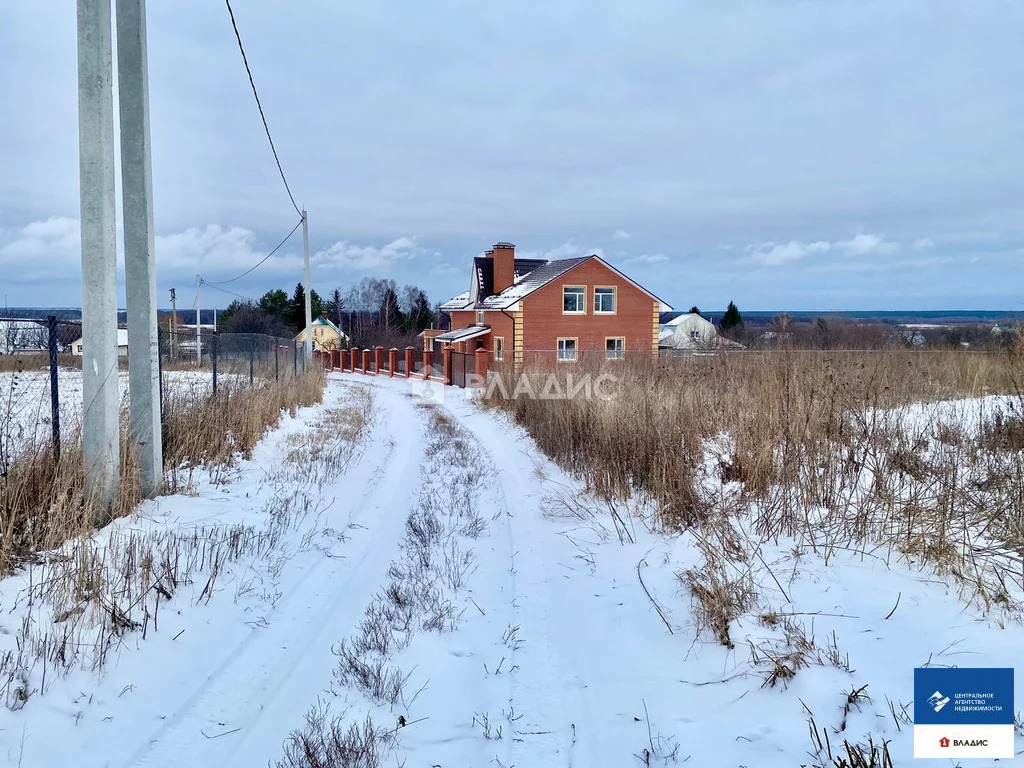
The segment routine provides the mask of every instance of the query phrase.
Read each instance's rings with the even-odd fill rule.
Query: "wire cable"
[[[269,143],[281,177],[290,200],[296,212],[301,216],[302,212],[297,205],[291,191],[280,161],[264,112],[254,81],[236,22],[234,14],[229,0],[225,0],[237,41],[248,76],[252,91],[256,101]]]
[[[252,298],[221,288],[216,285],[201,279],[201,285],[206,285],[223,293],[230,295],[248,302],[255,302]]]
[[[213,282],[203,280],[202,283],[213,286],[222,285],[233,282],[246,276],[262,265],[282,247],[292,236],[297,230],[302,223],[301,217],[299,221],[295,226],[281,242],[254,266],[241,274],[228,280]]]

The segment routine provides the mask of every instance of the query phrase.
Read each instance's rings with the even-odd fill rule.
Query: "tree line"
[[[416,336],[425,329],[434,327],[438,320],[438,309],[431,304],[425,291],[412,284],[399,288],[395,280],[366,277],[345,292],[338,286],[325,300],[315,289],[310,291],[310,301],[313,318],[324,315],[347,335],[355,347],[415,345]],[[222,333],[254,333],[285,338],[295,337],[305,326],[305,289],[300,281],[290,294],[280,288],[267,291],[258,300],[236,299],[220,315],[218,327]]]

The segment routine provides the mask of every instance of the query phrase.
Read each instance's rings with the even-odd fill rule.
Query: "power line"
[[[225,0],[235,34],[251,86],[271,149],[287,193],[296,212],[301,216],[302,212],[297,205],[291,192],[278,155],[251,72],[232,8],[229,0]]]
[[[255,265],[241,274],[228,280],[213,282],[203,280],[203,283],[214,287],[218,285],[222,285],[233,282],[249,274],[259,267],[278,251],[292,236],[302,223],[301,217],[299,221],[295,226],[281,242]]]
[[[206,285],[212,288],[221,292],[238,298],[247,301],[254,301],[250,298],[237,293],[221,288],[214,284],[208,282],[204,280],[201,280],[201,285]]]

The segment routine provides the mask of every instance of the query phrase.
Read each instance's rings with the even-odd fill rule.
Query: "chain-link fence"
[[[51,318],[0,318],[0,466],[23,449],[49,439],[55,455],[59,455],[62,432],[81,424],[83,403],[82,388],[82,363],[88,342],[82,338],[82,321]],[[198,339],[194,328],[160,328],[158,332],[161,401],[185,389],[190,397],[216,394],[226,388],[251,387],[304,374],[308,365],[303,342],[258,334],[220,334],[204,327]],[[118,385],[123,409],[128,404],[128,334],[125,328],[117,329],[118,362]]]

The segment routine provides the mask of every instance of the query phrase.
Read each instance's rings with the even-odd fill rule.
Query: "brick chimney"
[[[514,267],[515,253],[515,246],[508,242],[499,242],[493,246],[493,252],[488,254],[493,260],[493,290],[496,295],[504,290],[513,285],[515,271]]]

